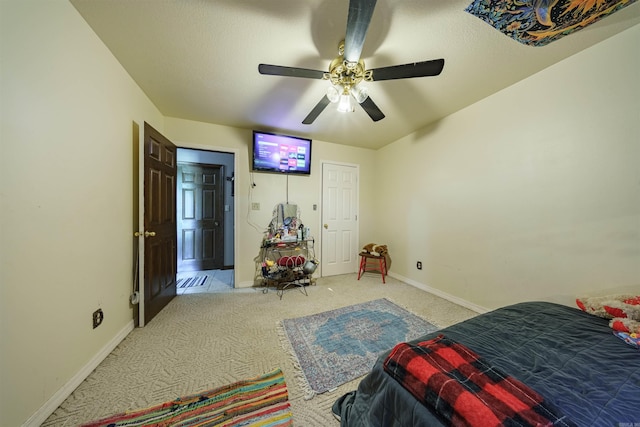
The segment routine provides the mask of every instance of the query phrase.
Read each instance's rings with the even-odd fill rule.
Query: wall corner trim
[[[451,302],[469,309],[480,314],[482,314],[491,311],[490,309],[480,306],[463,299],[429,286],[389,271],[388,275],[396,279],[422,290],[447,300]]]

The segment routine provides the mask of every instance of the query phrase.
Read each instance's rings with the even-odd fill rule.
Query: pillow
[[[625,318],[613,318],[609,323],[609,325],[614,331],[623,332],[640,335],[640,322],[631,319]]]
[[[633,346],[639,349],[640,335],[640,296],[619,294],[599,297],[586,297],[576,299],[576,303],[580,309],[587,313],[608,319],[610,319],[609,325],[612,329],[614,334],[628,344]]]
[[[608,302],[604,307],[605,311],[614,317],[627,318],[636,320],[640,320],[640,296],[632,296],[632,297],[623,299],[621,302],[614,302],[610,304]]]
[[[612,295],[596,297],[585,297],[576,299],[576,303],[579,308],[587,313],[608,319],[619,318],[627,318],[640,321],[640,295],[635,295],[620,294],[616,295]]]

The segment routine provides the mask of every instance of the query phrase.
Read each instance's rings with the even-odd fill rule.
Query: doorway
[[[178,148],[177,153],[178,170],[176,203],[178,247],[177,252],[177,277],[176,286],[178,295],[196,293],[221,292],[234,290],[234,230],[235,164],[234,153],[185,148]]]
[[[357,246],[359,239],[358,224],[359,188],[359,166],[353,165],[324,162],[322,166],[322,245],[321,268],[322,276],[330,276],[357,272],[357,255],[359,251]]]

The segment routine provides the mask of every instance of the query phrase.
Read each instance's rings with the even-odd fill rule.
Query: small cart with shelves
[[[314,240],[309,234],[309,229],[304,227],[299,218],[299,212],[296,205],[288,204],[278,204],[274,209],[274,215],[268,231],[265,235],[261,247],[261,269],[263,292],[267,293],[270,287],[275,288],[281,300],[286,289],[297,288],[307,296],[306,286],[313,284],[312,276],[316,269],[318,263],[315,257]]]
[[[307,296],[307,292],[305,287],[312,284],[312,277],[317,265],[315,258],[314,247],[314,240],[311,238],[297,241],[265,240],[262,247],[263,259],[262,265],[263,287],[263,293],[268,292],[269,287],[275,287],[278,295],[281,299],[286,290],[290,288],[297,287]]]

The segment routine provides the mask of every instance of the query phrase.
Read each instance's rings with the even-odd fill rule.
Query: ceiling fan
[[[438,59],[379,68],[367,70],[363,61],[360,57],[370,22],[375,8],[376,0],[350,0],[349,5],[345,40],[338,45],[338,56],[330,63],[328,72],[310,69],[266,64],[259,64],[259,74],[329,80],[331,85],[323,97],[302,122],[304,124],[312,124],[315,120],[330,103],[337,102],[339,111],[354,111],[351,97],[356,100],[375,123],[386,116],[368,95],[365,89],[358,85],[363,81],[368,82],[419,77],[436,76],[440,74],[444,66],[444,59]]]

